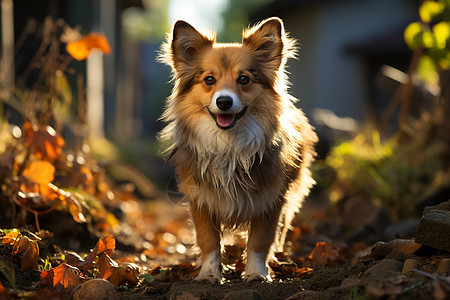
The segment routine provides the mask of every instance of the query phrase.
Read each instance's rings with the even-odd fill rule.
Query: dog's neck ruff
[[[185,163],[193,169],[199,189],[208,189],[198,194],[197,205],[209,207],[211,213],[220,213],[222,219],[245,218],[258,212],[251,194],[255,193],[255,188],[250,171],[254,163],[261,163],[265,151],[272,141],[254,116],[249,115],[244,119],[240,120],[238,125],[231,130],[225,131],[218,128],[213,120],[208,116],[198,122],[194,132],[188,133],[181,124],[172,123],[173,127],[171,134],[174,148],[187,154],[181,157],[185,158],[189,157],[190,161]],[[214,205],[209,205],[210,201],[215,201]]]

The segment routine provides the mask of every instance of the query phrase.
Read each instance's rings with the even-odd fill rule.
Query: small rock
[[[450,258],[445,258],[441,260],[438,266],[437,271],[439,273],[443,273],[450,272]]]
[[[309,290],[305,290],[298,293],[294,294],[285,300],[298,300],[309,299],[312,297],[319,295],[319,292],[317,291]]]
[[[119,299],[118,295],[115,288],[113,284],[108,281],[104,279],[94,279],[87,281],[82,284],[74,291],[72,300],[115,300]]]
[[[340,284],[340,287],[346,287],[350,286],[355,285],[361,282],[361,280],[357,278],[349,277],[347,277],[342,280]]]
[[[388,243],[388,245],[390,245],[395,249],[403,252],[407,254],[413,254],[417,252],[422,246],[421,244],[417,243],[413,240],[403,239],[397,239]]]
[[[399,261],[391,259],[383,259],[377,264],[366,270],[364,273],[366,276],[374,274],[381,274],[386,273],[392,271],[400,272],[403,268],[403,263]]]
[[[425,207],[423,214],[425,214],[431,211],[432,210],[436,210],[434,209],[441,210],[445,210],[450,211],[450,199],[449,201],[443,202],[439,204],[438,205]]]
[[[417,229],[416,240],[418,243],[438,249],[450,252],[450,211],[446,210],[431,210],[423,216],[421,220]]]
[[[370,257],[376,259],[380,259],[384,258],[392,252],[394,248],[393,247],[393,246],[388,244],[380,241],[373,245],[371,250]]]
[[[258,291],[250,289],[244,289],[242,290],[234,291],[227,293],[223,299],[226,300],[241,300],[245,299],[254,300],[263,300],[262,296]]]
[[[419,262],[417,260],[413,259],[407,259],[404,263],[402,271],[402,273],[406,273],[413,270],[414,269],[418,269],[419,266]]]

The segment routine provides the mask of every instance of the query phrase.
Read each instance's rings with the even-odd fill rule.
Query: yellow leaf
[[[419,9],[419,13],[421,18],[423,22],[428,23],[436,16],[443,12],[444,8],[444,4],[440,2],[434,1],[425,1],[420,7]]]
[[[448,40],[449,40],[450,36],[450,22],[441,22],[433,26],[433,31],[435,38],[436,42],[436,46],[441,49],[446,49]]]
[[[405,30],[404,33],[404,38],[406,42],[410,48],[415,49],[419,46],[418,36],[423,30],[422,25],[418,22],[414,22],[410,24],[409,24]]]
[[[45,186],[52,182],[54,178],[55,167],[50,163],[46,161],[40,160],[30,162],[24,170],[22,175],[29,181],[40,185]]]

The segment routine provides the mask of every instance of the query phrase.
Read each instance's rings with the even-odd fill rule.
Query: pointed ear
[[[282,62],[283,58],[283,46],[285,34],[282,20],[276,17],[272,17],[263,21],[259,24],[243,33],[243,45],[249,49],[255,52],[258,60],[263,63],[269,63],[273,68],[278,69]]]
[[[171,51],[172,55],[173,65],[177,71],[190,65],[195,62],[198,56],[204,49],[212,47],[214,42],[214,38],[210,39],[200,33],[193,27],[185,21],[178,21],[174,24],[171,43]]]

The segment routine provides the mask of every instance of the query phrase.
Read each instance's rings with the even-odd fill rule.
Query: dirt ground
[[[304,212],[294,223],[294,230],[288,235],[286,252],[276,254],[277,261],[271,262],[274,282],[245,282],[240,277],[245,265],[241,257],[245,245],[240,235],[227,235],[224,240],[226,245],[223,260],[224,284],[198,283],[194,279],[198,271],[193,237],[188,212],[185,206],[162,199],[144,202],[130,201],[118,208],[117,214],[122,216],[121,227],[115,234],[115,249],[112,258],[119,263],[127,262],[136,264],[140,268],[136,273],[138,280],[137,284],[122,284],[115,288],[120,299],[350,299],[446,299],[450,292],[450,272],[437,273],[440,261],[450,257],[449,253],[422,246],[411,250],[412,241],[398,247],[388,247],[382,243],[381,248],[359,242],[351,243],[341,240],[332,240],[314,227],[327,217],[327,208],[321,211],[306,205]],[[64,261],[63,254],[67,255],[67,250],[74,251],[83,257],[91,251],[101,234],[87,225],[74,222],[70,215],[59,212],[41,218],[41,227],[46,229],[49,234],[39,242],[40,258],[49,257],[53,267]],[[72,296],[59,285],[52,288],[43,287],[39,271],[21,271],[19,260],[11,255],[3,244],[0,248],[0,267],[14,266],[16,290],[11,285],[4,272],[0,273],[1,284],[9,289],[8,293],[0,294],[0,299],[45,299],[48,292],[55,299],[67,299]],[[404,266],[407,259],[416,262],[415,268],[405,272]],[[386,262],[398,262],[400,267],[376,267]]]

